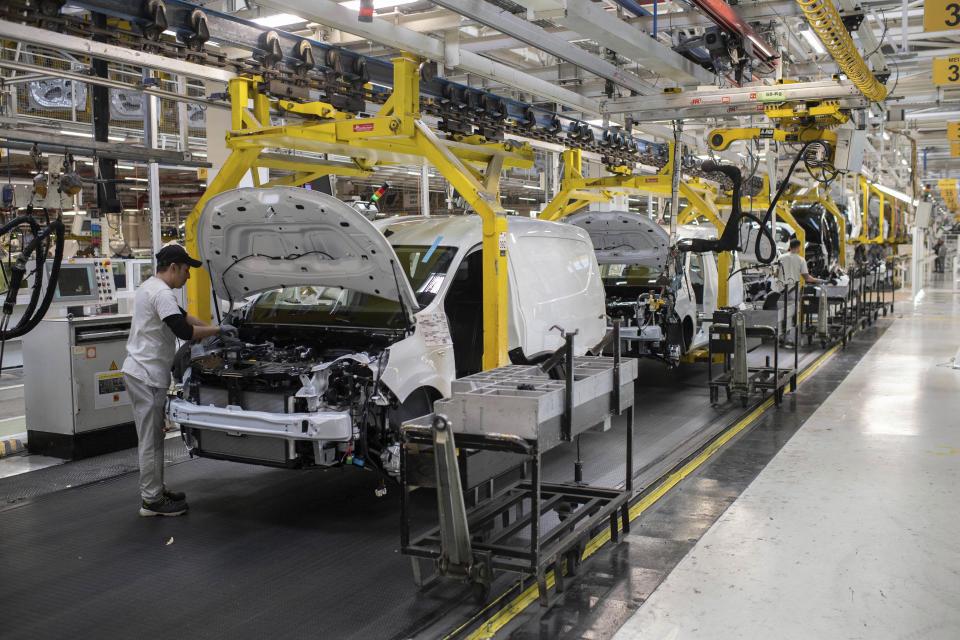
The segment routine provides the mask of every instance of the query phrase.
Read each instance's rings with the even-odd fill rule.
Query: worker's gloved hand
[[[238,328],[230,324],[226,323],[222,323],[219,328],[219,335],[225,337],[229,337],[235,339],[239,339],[239,332]]]

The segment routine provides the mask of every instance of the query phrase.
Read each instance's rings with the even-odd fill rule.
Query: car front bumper
[[[222,431],[232,435],[245,435],[270,436],[293,440],[328,441],[349,441],[353,434],[351,418],[349,412],[323,411],[308,413],[277,413],[245,410],[239,407],[222,407],[197,405],[181,398],[171,398],[167,411],[168,419],[184,427]]]

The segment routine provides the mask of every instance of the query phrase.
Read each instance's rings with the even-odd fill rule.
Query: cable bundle
[[[0,342],[25,335],[37,325],[47,312],[54,295],[64,252],[65,228],[60,214],[42,227],[33,217],[32,207],[28,207],[27,213],[16,217],[0,227],[0,237],[4,236],[21,226],[29,226],[33,237],[11,266],[11,272],[0,319]],[[33,283],[30,300],[20,319],[13,328],[9,328],[17,297],[27,271],[27,267],[32,258],[34,265]],[[45,294],[41,297],[44,287],[43,269],[51,243],[54,242],[54,254]],[[2,361],[2,347],[0,347],[0,361]]]

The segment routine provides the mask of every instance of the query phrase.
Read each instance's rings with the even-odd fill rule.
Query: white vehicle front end
[[[198,231],[200,254],[218,298],[241,304],[225,320],[239,328],[239,340],[212,339],[182,348],[174,368],[180,391],[169,403],[168,419],[179,424],[190,452],[201,456],[288,467],[374,464],[393,474],[398,470],[399,428],[403,421],[431,412],[433,400],[448,396],[458,368],[447,312],[460,312],[482,334],[482,309],[473,309],[455,295],[463,269],[478,263],[481,228],[477,216],[377,222],[383,232],[351,207],[331,197],[302,189],[240,189],[212,197],[203,212]],[[518,218],[509,225],[510,265],[510,345],[520,357],[558,348],[564,341],[546,322],[579,330],[578,354],[599,342],[604,332],[602,287],[586,234],[566,225]],[[544,274],[535,278],[522,256],[525,248],[529,255],[548,255],[544,269],[567,273],[552,287],[541,287]],[[557,265],[553,249],[570,242],[563,264]],[[472,343],[460,332],[462,351]],[[532,286],[545,292],[531,298]]]

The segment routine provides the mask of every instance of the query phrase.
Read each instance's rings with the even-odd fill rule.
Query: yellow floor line
[[[771,396],[710,444],[699,454],[676,471],[670,474],[655,488],[630,508],[629,517],[631,522],[654,504],[672,488],[711,457],[728,442],[743,430],[774,404],[774,398]],[[497,632],[538,599],[538,588],[535,582],[508,605],[499,611],[466,638],[469,640],[486,640],[493,637]],[[603,532],[594,537],[586,546],[582,558],[586,559],[610,540],[610,528],[605,528]],[[798,376],[798,384],[808,377],[839,349],[841,345],[835,345]],[[552,571],[546,575],[547,589],[554,587],[555,578]],[[446,636],[445,640],[452,637],[460,631],[461,627]]]

